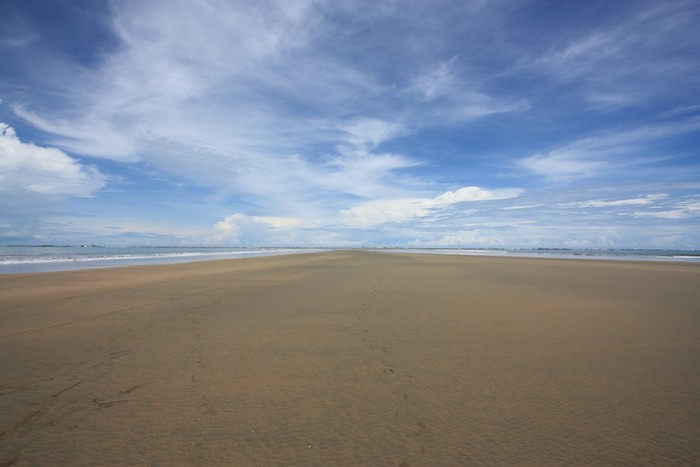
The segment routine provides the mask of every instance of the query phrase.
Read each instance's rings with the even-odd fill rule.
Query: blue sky
[[[480,247],[700,248],[700,3],[696,1],[369,1],[151,1],[2,0],[0,43],[0,243],[98,243],[102,244]]]

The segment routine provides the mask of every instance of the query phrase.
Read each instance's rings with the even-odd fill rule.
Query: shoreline
[[[403,254],[353,250],[320,253],[0,276],[0,404],[0,463],[35,464],[279,464],[300,465],[337,463],[348,464],[699,464],[700,414],[700,268],[694,263]]]
[[[577,250],[555,249],[460,249],[430,248],[426,249],[360,248],[275,248],[244,249],[220,253],[199,253],[197,249],[184,253],[142,255],[120,254],[113,257],[79,257],[66,259],[58,258],[27,260],[0,261],[0,276],[4,275],[25,274],[118,268],[144,265],[153,266],[224,260],[236,260],[260,257],[296,254],[323,253],[337,251],[358,251],[405,254],[485,257],[496,258],[522,258],[609,261],[662,262],[700,264],[700,254],[674,254],[685,250]],[[168,249],[186,250],[191,249],[186,247],[155,247],[156,250],[163,248]],[[76,247],[51,247],[49,248],[78,248]]]
[[[188,252],[167,254],[158,253],[146,254],[126,254],[121,251],[116,256],[95,256],[64,258],[17,259],[10,261],[0,261],[0,275],[17,274],[24,274],[114,268],[144,265],[167,265],[220,260],[233,260],[250,258],[319,252],[323,252],[325,250],[306,248],[258,248],[248,249],[244,248],[236,251],[210,252],[201,252],[196,248]],[[170,249],[179,250],[179,247],[155,247],[150,250]],[[79,247],[50,247],[75,249]],[[103,247],[97,247],[100,254]],[[124,251],[129,251],[125,247]]]

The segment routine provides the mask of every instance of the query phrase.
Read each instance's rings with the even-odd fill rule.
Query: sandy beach
[[[700,267],[696,264],[419,255],[358,251],[341,251],[314,254],[54,273],[0,276],[0,465],[527,465],[700,464]]]

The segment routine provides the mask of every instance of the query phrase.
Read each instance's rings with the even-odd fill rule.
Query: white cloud
[[[369,201],[360,204],[341,212],[341,223],[351,227],[370,227],[392,222],[403,222],[413,219],[426,217],[434,210],[439,210],[458,203],[493,200],[499,200],[515,198],[523,192],[519,189],[505,189],[487,190],[474,186],[467,186],[452,192],[447,192],[433,198],[418,198],[384,199]]]
[[[3,10],[2,25],[2,35],[0,38],[0,48],[4,47],[11,48],[23,48],[37,41],[41,38],[40,34],[32,29],[30,23],[13,13],[13,7],[7,4]]]
[[[700,217],[700,200],[687,200],[673,204],[673,209],[661,210],[654,210],[635,212],[631,214],[633,217],[642,218],[676,219],[674,220]]]
[[[676,203],[676,206],[687,211],[696,213],[700,213],[700,199],[692,199],[683,201]]]
[[[696,43],[700,37],[697,26],[697,9],[693,2],[680,1],[663,3],[651,2],[629,11],[624,21],[600,22],[596,26],[583,29],[583,34],[577,36],[575,32],[571,35],[555,42],[557,45],[538,58],[522,60],[521,65],[541,71],[549,77],[574,83],[584,98],[592,101],[594,107],[612,108],[644,103],[658,94],[661,88],[666,99],[674,91],[673,87],[683,88],[676,81],[669,81],[669,77],[683,75],[689,71],[689,75],[697,74],[698,66],[695,61],[687,59],[684,53],[677,53],[683,45]]]
[[[577,202],[563,203],[556,204],[558,207],[567,208],[591,208],[589,207],[597,208],[608,207],[631,206],[637,206],[653,204],[657,201],[667,198],[669,194],[650,194],[642,197],[616,200],[594,200]]]
[[[455,73],[452,69],[455,62],[456,58],[450,59],[452,60],[440,62],[436,67],[425,74],[415,78],[409,88],[409,90],[417,94],[421,100],[428,102],[447,94],[449,94],[455,89],[456,83]]]
[[[489,232],[485,232],[474,230],[472,231],[463,231],[451,233],[434,240],[414,240],[407,243],[407,246],[416,248],[427,247],[475,247],[482,248],[503,246],[507,244],[507,240],[502,236]]]
[[[619,56],[624,48],[628,45],[619,31],[596,31],[582,38],[578,38],[567,45],[562,49],[552,51],[536,60],[532,64],[550,71],[554,71],[570,77],[580,74],[598,62]]]
[[[19,48],[24,47],[34,42],[40,38],[39,34],[31,33],[22,33],[13,36],[7,37],[0,39],[0,46],[15,48]]]
[[[636,92],[616,91],[614,92],[595,91],[590,93],[585,97],[591,102],[591,106],[599,110],[608,111],[635,105],[642,101],[643,101],[643,96]]]
[[[555,180],[564,181],[589,178],[608,170],[617,169],[654,162],[658,159],[649,154],[644,144],[700,130],[700,118],[691,118],[681,122],[652,124],[629,130],[601,134],[582,138],[543,154],[536,154],[519,160],[518,165],[534,174]]]
[[[147,238],[177,240],[186,244],[199,243],[208,232],[203,229],[179,225],[172,223],[144,220],[118,216],[103,217],[93,216],[78,216],[64,215],[60,216],[49,216],[43,219],[44,225],[44,238],[60,239],[64,238],[71,242],[77,239],[98,239],[110,242],[115,238],[119,238],[119,242],[130,242],[129,238],[140,239]]]
[[[322,13],[324,8],[313,1],[268,0],[253,4],[215,0],[199,3],[157,0],[146,2],[117,2],[112,7],[114,43],[91,68],[64,66],[69,71],[63,74],[43,73],[47,88],[55,89],[58,102],[27,101],[12,106],[17,116],[54,137],[48,142],[71,153],[129,163],[140,162],[151,168],[179,176],[220,194],[246,200],[257,211],[304,217],[329,217],[352,199],[412,198],[434,183],[406,170],[422,164],[409,156],[377,149],[384,143],[445,120],[464,121],[514,108],[477,90],[471,80],[459,80],[456,58],[438,63],[433,70],[411,82],[387,83],[370,61],[360,59],[347,47],[354,42],[358,50],[371,44],[353,28],[344,31],[356,40],[337,40],[340,24]],[[396,74],[412,77],[435,59],[407,49],[414,59]],[[357,17],[359,21],[372,21],[371,14],[393,21],[396,6],[380,6]],[[406,95],[419,93],[425,102],[406,99]],[[440,101],[440,107],[424,112],[432,101]]]
[[[665,211],[650,211],[636,212],[632,214],[633,217],[642,218],[648,218],[671,219],[684,219],[688,217],[688,212],[681,210],[669,210]]]
[[[519,165],[537,175],[555,179],[573,179],[590,177],[609,167],[609,161],[590,159],[581,151],[573,150],[567,150],[570,148],[562,148],[564,149],[554,150],[545,154],[537,154],[520,160]]]
[[[401,180],[394,172],[398,170],[417,166],[419,163],[401,155],[383,153],[379,154],[353,152],[333,159],[328,162],[326,169],[316,174],[315,179],[319,187],[330,192],[340,192],[366,198],[382,197],[395,193],[405,193],[409,187],[394,186],[394,182]],[[391,174],[393,180],[387,180]]]
[[[510,206],[502,207],[501,209],[506,211],[517,210],[526,209],[530,209],[535,208],[540,206],[542,205],[536,204],[531,204],[529,205],[524,205]]]
[[[45,132],[55,135],[51,143],[68,151],[86,156],[102,158],[124,162],[134,162],[138,160],[137,135],[126,131],[121,131],[113,127],[111,123],[93,114],[88,117],[71,120],[52,118],[45,118],[27,109],[21,105],[12,105],[15,114],[22,119]]]
[[[216,223],[214,227],[215,233],[210,239],[211,242],[217,243],[238,244],[271,245],[286,243],[293,244],[296,239],[294,231],[301,223],[300,219],[285,217],[263,216],[250,216],[240,213],[235,213]]]
[[[49,83],[67,97],[57,114],[36,111],[30,104],[12,106],[16,114],[37,128],[54,135],[51,143],[72,153],[124,162],[140,162],[185,178],[212,189],[253,199],[258,208],[288,213],[325,209],[323,200],[345,196],[372,197],[407,191],[406,178],[396,177],[394,171],[419,164],[404,155],[373,152],[377,146],[406,132],[403,122],[365,115],[363,105],[380,87],[359,68],[327,54],[324,34],[332,34],[327,24],[314,28],[320,18],[311,1],[267,1],[251,5],[214,0],[194,9],[189,2],[131,2],[114,4],[114,31],[121,44],[105,57],[94,70],[80,70],[80,87],[74,79]],[[374,115],[386,113],[380,108]]]
[[[96,169],[83,165],[60,150],[55,148],[47,148],[21,142],[15,133],[14,129],[0,122],[0,191],[5,196],[22,196],[22,194],[39,195],[51,197],[65,197],[69,196],[88,197],[105,185],[105,178]]]
[[[207,218],[208,233],[223,242],[267,244],[314,238],[327,242],[364,241],[380,230],[384,238],[411,239],[410,228],[460,245],[479,241],[469,229],[516,217],[552,222],[530,237],[536,241],[556,239],[561,220],[577,223],[550,200],[592,200],[569,205],[587,209],[586,218],[599,224],[625,220],[608,209],[653,212],[658,216],[692,216],[693,211],[636,193],[681,193],[660,182],[644,186],[638,168],[670,170],[684,170],[669,164],[651,164],[678,153],[654,151],[658,140],[700,129],[700,120],[690,118],[697,106],[687,80],[696,78],[697,64],[679,52],[692,45],[696,32],[675,28],[671,17],[683,9],[683,1],[650,10],[647,5],[624,8],[632,19],[603,15],[594,27],[559,28],[544,57],[532,22],[521,19],[529,4],[506,13],[496,4],[485,2],[475,11],[465,5],[388,2],[366,4],[284,0],[232,1],[149,0],[112,2],[109,11],[115,16],[109,44],[89,61],[72,54],[72,49],[54,50],[51,60],[24,60],[37,73],[17,79],[4,97],[17,115],[44,133],[40,140],[60,151],[78,172],[60,169],[51,176],[54,191],[73,196],[89,196],[105,179],[67,154],[110,159],[126,178],[145,170],[186,186],[177,196],[215,197],[217,206],[207,212],[238,212],[211,227],[218,218]],[[448,186],[462,186],[466,175],[476,186],[493,177],[511,176],[499,163],[558,182],[608,176],[640,181],[622,190],[571,194],[571,188],[537,195],[539,180],[527,180],[530,198],[515,206],[498,203],[465,205],[473,201],[514,198],[521,192],[468,187],[444,193]],[[618,114],[602,119],[579,110],[581,101],[594,102],[597,112],[632,105],[647,98],[651,88],[660,96],[685,88],[683,99],[651,102],[633,120],[648,123],[650,118],[687,119],[679,123],[659,123],[603,133],[590,129],[613,124]],[[500,233],[505,238],[524,243],[522,226],[482,231],[483,238]],[[120,218],[126,228],[143,235],[167,230],[168,226],[140,226]],[[507,160],[513,147],[532,141],[547,145],[545,150],[518,149],[521,161]],[[550,143],[547,138],[575,128],[581,130],[580,139]],[[124,182],[148,190],[146,176],[135,175]],[[472,126],[475,119],[511,111],[507,117]],[[511,66],[515,56],[522,56],[531,66]],[[691,168],[692,156],[676,145],[686,163]],[[532,40],[515,43],[522,33],[533,33]],[[43,40],[27,51],[45,52]],[[533,79],[533,69],[553,81]],[[655,113],[684,103],[675,113]],[[117,231],[106,226],[95,235]],[[667,62],[658,53],[668,49]],[[527,115],[513,114],[529,108]],[[86,184],[79,183],[81,170]]]
[[[384,200],[378,200],[368,201],[341,212],[341,219],[342,224],[354,227],[370,227],[390,222],[399,222],[408,220],[417,217],[421,217],[428,214],[428,210],[424,200],[420,199],[386,199]]]
[[[444,206],[463,202],[467,202],[491,200],[498,200],[514,198],[521,194],[523,190],[517,189],[505,189],[487,190],[474,186],[467,186],[452,192],[446,192],[428,201],[427,204],[431,206]]]
[[[271,94],[284,95],[297,92],[295,81],[303,78],[293,74],[280,54],[303,46],[313,23],[311,1],[260,2],[252,5],[214,0],[195,4],[182,1],[121,2],[114,5],[113,33],[121,42],[92,69],[76,68],[70,76],[52,76],[50,86],[58,90],[65,100],[58,116],[36,111],[30,106],[15,106],[16,113],[38,128],[55,135],[53,144],[78,154],[124,161],[150,159],[147,149],[155,141],[166,140],[222,150],[229,157],[271,147],[270,128],[304,128],[302,124],[278,117],[283,113],[275,107],[280,100]],[[278,131],[275,139],[283,145],[290,142]],[[299,89],[311,97],[314,93]]]
[[[678,106],[674,109],[663,114],[664,117],[671,117],[688,114],[692,114],[696,112],[700,111],[700,104],[693,104],[689,105],[684,105]]]
[[[348,134],[347,139],[349,143],[361,147],[375,147],[381,143],[395,137],[404,131],[404,126],[399,123],[386,121],[374,118],[360,118],[341,126],[341,129]]]
[[[519,112],[529,108],[529,103],[524,99],[513,101],[483,92],[480,88],[483,83],[483,78],[475,75],[466,77],[459,74],[457,56],[449,60],[440,62],[431,70],[412,79],[405,91],[414,96],[422,103],[411,116],[412,121],[426,126],[435,125],[436,120],[442,123],[461,123],[500,113]]]

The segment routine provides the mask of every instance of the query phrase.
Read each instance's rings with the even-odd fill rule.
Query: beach
[[[166,265],[0,276],[0,465],[526,465],[700,464],[700,264],[401,254],[357,250]]]

